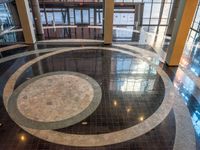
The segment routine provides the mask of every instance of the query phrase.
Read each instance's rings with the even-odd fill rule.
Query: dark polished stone
[[[16,88],[25,81],[44,73],[58,71],[71,71],[83,73],[90,76],[98,82],[102,89],[103,95],[101,103],[97,110],[88,118],[77,124],[57,131],[71,133],[89,134],[104,133],[120,130],[130,127],[137,124],[151,115],[155,112],[162,102],[165,90],[163,82],[160,76],[156,72],[154,68],[141,60],[132,56],[118,52],[114,52],[102,50],[89,50],[85,51],[77,51],[69,52],[53,56],[38,62],[29,68],[22,74],[15,87]],[[39,139],[25,132],[14,123],[9,117],[3,105],[1,99],[0,104],[0,115],[3,116],[0,121],[4,124],[0,128],[0,147],[3,149],[13,149],[13,148],[22,150],[29,149],[65,149],[69,150],[82,149],[97,149],[101,150],[106,149],[131,149],[155,149],[172,150],[175,136],[175,122],[173,110],[162,123],[150,132],[135,139],[119,144],[101,147],[89,148],[84,148],[63,146],[47,142]],[[1,94],[6,81],[12,73],[23,64],[38,56],[34,55],[30,56],[24,57],[10,61],[13,70],[9,72],[9,68],[2,72],[1,80],[2,79],[6,80],[1,83]]]
[[[102,91],[102,98],[101,103],[95,112],[84,120],[89,123],[85,126],[79,123],[68,128],[57,130],[62,132],[86,134],[106,133],[127,128],[137,124],[147,118],[155,112],[161,104],[164,97],[164,84],[160,76],[156,72],[154,68],[138,58],[119,52],[114,52],[103,50],[83,50],[78,51],[72,51],[50,57],[35,64],[26,71],[20,78],[16,87],[25,81],[26,78],[31,78],[40,74],[58,71],[72,71],[85,74],[91,77],[97,81],[101,87]]]

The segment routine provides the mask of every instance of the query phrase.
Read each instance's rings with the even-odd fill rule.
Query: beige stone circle
[[[94,96],[94,91],[90,83],[84,79],[74,75],[64,74],[55,74],[57,75],[46,76],[39,79],[33,82],[28,85],[22,90],[17,98],[17,106],[22,115],[32,120],[43,122],[50,122],[59,121],[73,117],[80,113],[89,106]]]

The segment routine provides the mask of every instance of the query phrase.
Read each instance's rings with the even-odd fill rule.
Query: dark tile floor
[[[174,134],[175,132],[175,121],[173,112],[171,112],[167,118],[158,126],[154,129],[146,134],[141,136],[138,138],[122,143],[108,146],[98,147],[88,148],[90,147],[76,147],[64,146],[51,143],[39,139],[27,133],[18,127],[9,117],[5,111],[6,110],[1,110],[1,112],[4,111],[4,113],[0,113],[5,116],[1,119],[3,119],[3,126],[0,127],[0,149],[5,150],[14,150],[12,149],[19,150],[72,150],[79,150],[77,149],[86,150],[172,150],[175,136]],[[1,107],[2,109],[2,104]]]
[[[155,112],[162,102],[164,95],[164,86],[163,82],[160,77],[156,72],[154,68],[140,60],[136,58],[129,55],[124,54],[117,52],[113,52],[102,50],[88,50],[86,51],[75,51],[57,55],[47,58],[27,69],[27,70],[20,78],[16,87],[28,78],[31,78],[40,74],[49,72],[62,71],[72,71],[82,73],[88,75],[93,78],[98,82],[102,89],[102,98],[101,103],[97,110],[89,117],[84,121],[88,122],[87,126],[84,126],[80,123],[73,126],[69,128],[60,130],[58,131],[74,133],[89,134],[104,133],[123,129],[134,125],[142,121],[147,118]],[[40,64],[42,69],[38,69]]]
[[[102,88],[103,96],[100,106],[92,115],[84,120],[87,124],[86,125],[79,123],[68,128],[56,130],[62,132],[81,134],[87,134],[106,133],[123,129],[134,125],[142,121],[154,113],[161,103],[165,92],[163,83],[160,77],[152,67],[137,58],[118,52],[114,52],[99,50],[88,50],[86,51],[77,51],[56,55],[43,60],[35,64],[29,68],[27,70],[19,79],[15,88],[28,79],[41,74],[54,71],[60,71],[62,70],[80,72],[88,75],[95,79],[99,83]],[[3,125],[0,128],[0,149],[17,149],[21,150],[34,149],[80,149],[78,148],[58,145],[41,140],[25,132],[14,123],[7,114],[2,103],[2,91],[5,84],[10,75],[20,66],[30,60],[36,57],[34,54],[30,56],[21,58],[10,61],[10,65],[6,67],[6,63],[0,64],[0,67],[5,67],[5,69],[1,70],[0,83],[1,90],[0,113],[1,116],[0,121]],[[80,148],[83,149],[97,149],[101,150],[106,149],[140,149],[171,150],[173,146],[173,142],[175,137],[175,121],[173,111],[171,111],[167,118],[158,126],[150,132],[135,139],[119,144],[109,146],[92,148]]]

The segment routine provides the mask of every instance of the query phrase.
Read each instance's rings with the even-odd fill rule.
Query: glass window
[[[90,25],[94,25],[94,9],[90,9]]]
[[[153,0],[154,4],[156,2],[157,3],[161,3],[163,1],[161,0]]]
[[[89,24],[89,10],[82,10],[82,16],[84,25],[85,24]]]
[[[143,19],[143,23],[144,25],[148,25],[150,23],[150,19]]]
[[[81,22],[81,10],[75,10],[75,22],[76,24],[80,24]]]
[[[190,37],[191,36],[193,39],[195,37],[196,33],[196,31],[191,31]]]
[[[160,11],[161,3],[157,4],[159,3],[153,3],[152,12],[151,18],[159,18]]]
[[[195,22],[194,21],[193,28],[195,30],[197,30],[199,25],[199,23]]]
[[[115,13],[114,14],[114,18],[113,19],[114,25],[134,25],[134,17],[135,13],[131,12],[127,12],[123,11],[125,12]]]
[[[42,24],[46,24],[45,15],[45,13],[43,12],[40,13]]]
[[[173,0],[165,0],[166,3],[171,3],[169,2],[173,3],[175,1]]]
[[[143,0],[143,2],[152,2],[154,0]]]
[[[48,24],[52,24],[53,22],[53,13],[51,12],[47,12],[47,16]]]
[[[160,19],[151,19],[151,20],[150,24],[155,25],[157,25],[159,20]]]
[[[13,24],[9,10],[6,3],[2,3],[4,4],[0,4],[0,31],[2,31],[13,26]]]
[[[151,10],[151,3],[145,3],[144,6],[143,18],[150,18]]]
[[[55,20],[56,25],[57,24],[61,24],[65,22],[63,21],[61,12],[54,12]]]
[[[134,0],[134,2],[138,2],[138,3],[143,1],[141,0]]]
[[[74,9],[72,8],[69,9],[70,22],[71,25],[74,25]]]
[[[102,25],[102,20],[103,18],[102,11],[97,10],[99,11],[96,12],[97,20],[97,25]]]

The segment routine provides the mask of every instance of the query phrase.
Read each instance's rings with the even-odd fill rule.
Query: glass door
[[[75,9],[75,24],[78,25],[89,25],[90,23],[89,15],[90,17],[89,9]]]

